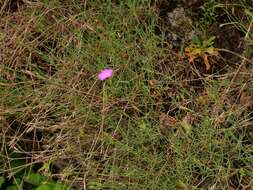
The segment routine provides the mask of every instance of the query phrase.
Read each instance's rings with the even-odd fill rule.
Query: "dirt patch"
[[[243,33],[229,26],[221,28],[217,23],[216,23],[212,25],[209,30],[210,34],[211,35],[216,37],[214,46],[218,48],[227,49],[234,52],[241,54],[243,53],[244,49],[244,38],[243,40],[244,35]],[[237,58],[232,54],[226,53],[221,53],[223,57],[227,60],[233,59],[234,60],[233,58]]]

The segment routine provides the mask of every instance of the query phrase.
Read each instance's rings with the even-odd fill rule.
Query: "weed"
[[[209,59],[209,57],[214,57],[218,58],[219,55],[218,50],[213,47],[212,46],[214,42],[212,41],[216,38],[214,37],[212,37],[207,40],[201,41],[197,36],[193,36],[193,44],[186,48],[185,49],[186,56],[189,58],[189,62],[192,64],[194,64],[196,59],[198,58],[202,58],[206,67],[206,70],[209,70],[211,67]],[[212,64],[214,64],[213,62]]]

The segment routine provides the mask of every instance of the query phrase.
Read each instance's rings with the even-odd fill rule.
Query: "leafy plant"
[[[33,186],[35,190],[75,190],[69,186],[65,184],[54,181],[51,179],[47,177],[33,171],[33,166],[25,167],[25,160],[23,155],[18,153],[11,151],[8,155],[9,159],[11,160],[9,164],[10,170],[8,177],[0,176],[0,189],[11,190],[20,190],[25,189],[25,187],[24,183],[29,184]]]
[[[208,70],[211,68],[211,64],[213,64],[213,62],[210,62],[209,59],[211,57],[218,57],[219,55],[218,49],[214,48],[213,45],[215,37],[210,37],[209,39],[205,40],[201,40],[198,36],[194,35],[192,39],[192,44],[189,46],[185,48],[185,54],[188,58],[190,63],[193,64],[196,62],[196,59],[200,58],[203,60],[206,67],[206,70]]]
[[[56,182],[52,180],[47,177],[43,176],[38,173],[31,173],[27,175],[22,177],[23,178],[15,178],[15,177],[11,180],[11,184],[6,187],[5,189],[8,190],[20,190],[25,189],[24,184],[23,186],[24,182],[25,182],[34,186],[34,190],[75,190],[69,186],[65,184]],[[8,180],[2,176],[0,176],[0,189]]]
[[[6,181],[4,177],[2,176],[0,176],[0,189],[5,182]]]

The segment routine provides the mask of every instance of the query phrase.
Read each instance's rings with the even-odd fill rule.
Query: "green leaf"
[[[50,184],[43,184],[36,188],[36,190],[54,190],[54,184],[48,183]]]
[[[63,184],[59,183],[45,183],[47,184],[41,184],[38,188],[37,186],[36,190],[74,190],[74,189]]]
[[[214,43],[214,41],[216,37],[214,36],[210,37],[206,42],[206,46],[208,47],[213,45]]]
[[[37,173],[30,173],[30,174],[26,176],[24,180],[28,183],[29,183],[33,185],[38,186],[43,182],[46,182],[50,180],[48,178]]]
[[[184,121],[180,122],[180,123],[182,127],[185,131],[188,135],[189,134],[192,132],[192,125],[185,121]]]
[[[185,183],[183,181],[179,180],[177,183],[178,188],[182,189],[180,188],[184,189],[187,189],[187,187]]]
[[[15,178],[12,183],[14,185],[18,186],[22,186],[23,184],[23,179],[19,178]]]
[[[102,189],[102,185],[103,186],[100,182],[94,181],[92,181],[88,183],[88,189],[95,190]]]
[[[24,166],[26,163],[23,155],[18,153],[13,152],[8,156],[10,156],[12,160],[10,162],[10,166],[14,175],[17,177],[21,177],[23,176],[25,172],[25,168]]]
[[[7,187],[6,190],[19,190],[19,189],[17,185],[11,185]]]
[[[43,171],[50,171],[50,162],[47,162],[43,163],[43,165],[38,171],[42,172]]]
[[[201,46],[201,41],[198,36],[194,34],[192,37],[192,44],[196,45],[197,46]]]
[[[246,8],[245,13],[251,17],[253,20],[253,12],[248,9],[247,10]]]
[[[70,187],[69,187],[66,185],[60,183],[56,183],[54,187],[54,190],[74,190]]]
[[[141,120],[143,121],[138,122],[140,123],[138,124],[141,129],[146,129],[147,127],[147,123],[146,125],[145,121]]]
[[[0,176],[0,190],[1,188],[1,187],[5,182],[6,181],[4,177],[2,176]]]

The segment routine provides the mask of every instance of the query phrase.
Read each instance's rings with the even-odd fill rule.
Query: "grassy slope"
[[[172,42],[166,40],[165,26],[160,24],[158,7],[145,1],[130,0],[119,3],[104,1],[51,1],[44,0],[39,3],[23,4],[13,12],[1,11],[0,26],[1,77],[0,86],[1,147],[3,152],[10,147],[25,153],[29,159],[29,164],[39,162],[52,163],[56,169],[51,175],[80,188],[97,189],[231,189],[251,188],[252,184],[253,167],[252,144],[253,140],[252,125],[252,79],[253,75],[252,64],[241,58],[226,53],[211,73],[191,65],[180,51],[164,45]],[[206,11],[200,26],[206,31],[217,13],[213,11],[214,6],[223,6],[218,2],[214,3],[210,0],[210,4],[206,4]],[[247,26],[252,23],[252,17],[248,16],[245,20],[238,20],[235,26],[242,31],[241,42],[253,40]],[[105,67],[112,67],[115,72],[113,78],[104,82],[97,81],[96,74]],[[239,17],[229,11],[221,14],[230,16],[231,22]],[[246,44],[242,56],[249,57],[250,45]],[[6,172],[9,168],[9,163],[3,162],[0,172]],[[182,121],[186,122],[191,131],[182,125]],[[158,25],[162,34],[156,34]],[[171,127],[171,120],[175,120],[175,126]],[[46,170],[40,169],[46,175],[50,175]]]

